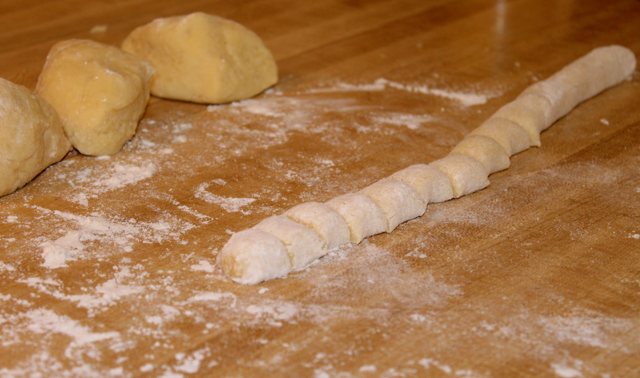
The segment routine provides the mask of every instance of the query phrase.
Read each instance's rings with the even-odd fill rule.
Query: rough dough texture
[[[291,265],[292,270],[298,270],[303,268],[308,264],[326,253],[325,243],[315,231],[284,216],[280,215],[267,218],[253,228],[267,232],[277,237],[285,246]]]
[[[446,201],[453,198],[453,192],[451,184],[447,176],[443,172],[436,168],[425,164],[417,164],[408,167],[393,174],[391,178],[402,181],[412,187],[422,198],[425,203],[437,203]]]
[[[350,242],[350,233],[348,225],[342,217],[335,210],[324,204],[316,202],[309,202],[296,206],[285,212],[285,216],[294,221],[302,224],[314,230],[325,242],[326,249],[332,249],[341,246]]]
[[[383,211],[388,223],[386,231],[391,232],[400,224],[406,221],[423,215],[426,209],[426,204],[418,193],[409,185],[401,181],[390,178],[385,178],[357,192],[372,199]]]
[[[513,101],[505,105],[496,112],[492,117],[510,120],[516,123],[526,130],[529,136],[530,142],[530,146],[540,146],[540,132],[551,125],[550,118],[552,104],[546,97],[536,94],[529,94],[518,97]]]
[[[634,53],[629,49],[621,46],[613,45],[594,49],[586,55],[571,63],[547,79],[532,85],[525,90],[521,96],[532,94],[538,94],[548,98],[553,107],[549,118],[551,124],[568,113],[578,104],[594,96],[602,91],[623,81],[632,74],[636,66],[636,59]]]
[[[454,197],[457,198],[474,192],[489,186],[488,173],[487,168],[479,161],[471,157],[464,155],[450,155],[442,159],[432,162],[431,165],[441,170],[447,175],[453,188]]]
[[[236,282],[249,285],[284,276],[291,271],[291,264],[285,246],[278,238],[267,232],[255,229],[249,229],[233,234],[218,256],[217,261],[223,272]]]
[[[63,132],[60,120],[56,112],[47,102],[24,87],[0,78],[0,196],[10,193],[29,182],[43,170],[52,164],[62,159],[70,149],[70,144]]]
[[[510,161],[509,156],[501,145],[493,139],[483,135],[479,135],[469,134],[452,150],[451,154],[460,154],[470,156],[483,163],[490,173],[497,172],[506,169],[510,166]]]
[[[211,104],[228,102],[249,98],[274,85],[277,81],[277,67],[273,56],[257,35],[238,23],[218,17],[198,12],[189,15],[158,19],[133,31],[124,41],[122,46],[124,50],[141,57],[150,62],[157,71],[151,90],[153,95],[165,98]]]
[[[360,243],[364,238],[387,231],[388,225],[388,221],[382,209],[372,200],[363,194],[351,193],[334,198],[325,204],[338,212],[346,222],[350,231],[350,241],[354,243]]]
[[[516,123],[507,119],[497,118],[490,118],[477,128],[470,133],[470,135],[483,135],[492,138],[502,146],[509,156],[512,156],[529,148],[530,146],[530,141],[529,134],[520,126]]]
[[[75,148],[85,155],[114,155],[135,133],[137,125],[145,110],[149,97],[149,88],[153,74],[153,68],[143,60],[114,47],[87,40],[69,40],[55,44],[50,51],[36,87],[36,92],[51,104],[60,115],[65,133]]]

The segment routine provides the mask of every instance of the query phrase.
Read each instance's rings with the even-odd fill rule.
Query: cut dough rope
[[[392,232],[399,224],[423,215],[428,203],[437,203],[464,196],[489,186],[489,174],[509,168],[509,157],[525,150],[531,146],[540,146],[540,133],[569,112],[579,103],[628,78],[635,69],[636,59],[632,51],[619,45],[597,48],[564,68],[546,80],[530,86],[515,100],[505,105],[458,144],[449,155],[428,165],[420,164],[410,166],[357,192],[339,196],[324,204],[313,202],[301,204],[278,216],[267,218],[252,229],[244,230],[233,235],[218,255],[218,264],[231,279],[242,284],[254,284],[286,275],[290,271],[301,269],[330,250],[350,242],[358,243],[367,237],[384,232]]]

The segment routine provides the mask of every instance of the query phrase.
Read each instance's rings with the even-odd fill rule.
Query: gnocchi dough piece
[[[284,276],[291,271],[291,263],[284,244],[275,236],[267,232],[256,229],[247,229],[232,235],[221,251],[217,258],[217,262],[225,274],[237,283],[252,285],[264,281]]]
[[[387,220],[388,225],[386,231],[391,232],[400,224],[406,221],[423,215],[427,206],[418,193],[409,185],[401,181],[390,178],[385,178],[357,192],[372,199],[382,210]]]
[[[156,70],[156,76],[151,88],[151,93],[156,96],[171,99],[210,104],[224,103],[252,97],[275,84],[278,79],[276,63],[271,53],[257,35],[237,22],[198,12],[189,15],[157,19],[132,31],[122,44],[123,49],[150,62]]]
[[[350,242],[350,233],[348,225],[342,217],[334,210],[330,207],[324,204],[316,202],[308,202],[300,205],[296,206],[285,212],[285,216],[294,221],[304,225],[315,231],[325,242],[326,249],[332,249],[341,246]]]
[[[10,193],[21,187],[30,181],[50,165],[62,159],[70,149],[71,145],[65,136],[57,113],[45,100],[34,94],[25,87],[0,78],[0,196]]]
[[[488,173],[487,168],[479,161],[469,156],[463,155],[450,155],[442,159],[432,162],[431,165],[443,171],[448,177],[453,188],[454,199],[465,195],[469,194],[489,186]]]
[[[480,126],[471,132],[470,135],[483,135],[492,138],[502,146],[509,156],[512,156],[529,148],[530,144],[529,134],[521,126],[514,122],[506,119],[498,118],[490,118]]]
[[[349,228],[350,232],[350,241],[354,243],[359,243],[365,238],[380,233],[385,232],[388,228],[388,221],[383,211],[375,202],[365,195],[356,193],[349,193],[335,198],[325,203],[342,216]]]
[[[292,270],[299,270],[303,268],[308,264],[326,253],[325,243],[315,231],[284,216],[280,215],[267,218],[254,227],[254,229],[265,231],[277,237],[285,246],[290,262]]]
[[[114,47],[87,40],[68,40],[56,44],[51,49],[37,83],[36,92],[51,104],[60,116],[65,133],[75,148],[85,155],[112,155],[119,151],[127,141],[134,136],[139,119],[143,116],[150,94],[149,89],[154,69],[146,62],[139,58]]]
[[[496,172],[506,169],[510,166],[510,161],[509,156],[501,145],[491,138],[481,135],[475,135],[471,134],[466,137],[452,150],[451,154],[460,154],[470,156],[481,162],[488,170],[490,174]]]
[[[547,79],[532,85],[525,90],[521,96],[526,96],[530,94],[537,94],[546,97],[552,105],[552,109],[549,119],[551,124],[568,113],[578,104],[617,84],[630,77],[636,66],[636,59],[634,53],[629,49],[621,46],[614,45],[596,48],[584,56],[571,63]]]
[[[401,181],[411,186],[421,197],[425,204],[443,202],[453,198],[453,192],[451,184],[447,176],[441,171],[431,166],[423,164],[417,164],[408,167],[393,174],[391,178]]]
[[[536,94],[529,94],[517,98],[513,101],[505,105],[496,112],[492,117],[510,120],[521,126],[528,133],[530,141],[530,146],[540,146],[540,132],[545,129],[550,125],[549,121],[551,112],[551,103],[546,97]]]

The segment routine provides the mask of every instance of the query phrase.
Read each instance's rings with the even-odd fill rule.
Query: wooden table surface
[[[229,282],[215,264],[215,257],[231,234],[305,201],[323,201],[361,188],[406,166],[443,158],[464,136],[529,85],[548,76],[599,45],[622,44],[640,56],[640,1],[438,0],[343,0],[149,1],[7,0],[0,2],[0,76],[33,89],[50,46],[64,39],[86,38],[118,46],[131,30],[156,18],[202,11],[239,21],[262,37],[277,59],[281,82],[257,98],[228,105],[208,106],[152,98],[135,137],[111,159],[86,157],[73,152],[17,192],[0,198],[0,376],[91,377],[147,376],[278,377],[640,377],[640,74],[582,104],[542,134],[542,145],[512,157],[510,169],[490,176],[491,186],[467,197],[429,206],[424,217],[401,225],[399,229],[332,252],[303,271],[253,287]],[[68,252],[66,265],[56,268],[42,265],[46,248]],[[106,25],[106,31],[90,31],[97,25]]]

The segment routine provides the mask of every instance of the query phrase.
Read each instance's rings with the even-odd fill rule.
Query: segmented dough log
[[[621,46],[613,45],[597,48],[575,61],[571,63],[547,79],[532,85],[523,92],[520,96],[526,96],[530,94],[538,94],[547,98],[552,105],[552,110],[549,116],[549,125],[567,114],[581,102],[586,100],[630,77],[636,66],[636,59],[633,51]]]
[[[309,202],[296,206],[285,212],[285,216],[314,230],[325,242],[326,249],[332,249],[341,246],[350,242],[350,233],[348,225],[342,217],[334,210],[325,204],[316,202]]]
[[[477,128],[470,133],[470,135],[483,135],[492,138],[502,146],[509,156],[512,156],[529,148],[530,144],[529,134],[520,126],[516,123],[507,119],[497,118],[490,118]]]
[[[338,212],[346,222],[350,231],[350,241],[354,243],[358,243],[367,237],[387,231],[388,225],[388,221],[382,209],[371,199],[363,194],[354,193],[350,193],[334,198],[325,204]]]
[[[391,232],[401,223],[420,216],[426,211],[426,204],[415,190],[407,184],[401,181],[390,178],[386,178],[366,187],[358,192],[372,199],[382,210],[388,222],[386,231]]]
[[[471,134],[464,138],[452,151],[451,154],[460,154],[472,157],[481,162],[487,169],[491,173],[503,170],[508,168],[510,164],[509,156],[501,145],[491,138],[483,135],[475,135]]]
[[[469,156],[463,155],[449,155],[449,156],[431,163],[431,165],[439,169],[445,173],[450,180],[453,190],[454,197],[457,198],[474,192],[489,186],[488,173],[487,168],[479,161]]]
[[[391,178],[402,181],[411,186],[422,198],[425,203],[437,203],[446,201],[453,198],[453,192],[451,184],[446,174],[434,167],[423,164],[417,164],[408,167],[393,174]]]
[[[71,146],[64,134],[61,123],[57,113],[46,101],[33,93],[25,87],[0,78],[0,196],[10,193],[29,182],[48,166],[62,159],[68,152]]]
[[[528,133],[529,137],[530,146],[540,146],[540,132],[545,129],[550,125],[549,121],[551,110],[551,103],[546,97],[536,94],[528,94],[530,95],[520,96],[513,101],[505,105],[493,114],[492,118],[500,118],[510,120],[518,124]]]
[[[315,231],[282,215],[267,218],[253,228],[270,233],[276,237],[284,244],[290,260],[292,270],[298,270],[303,268],[308,264],[326,253],[325,243]]]
[[[264,281],[284,276],[291,271],[291,263],[284,244],[275,236],[267,232],[256,229],[247,229],[232,235],[221,251],[217,258],[217,262],[225,274],[237,283],[252,285]]]

